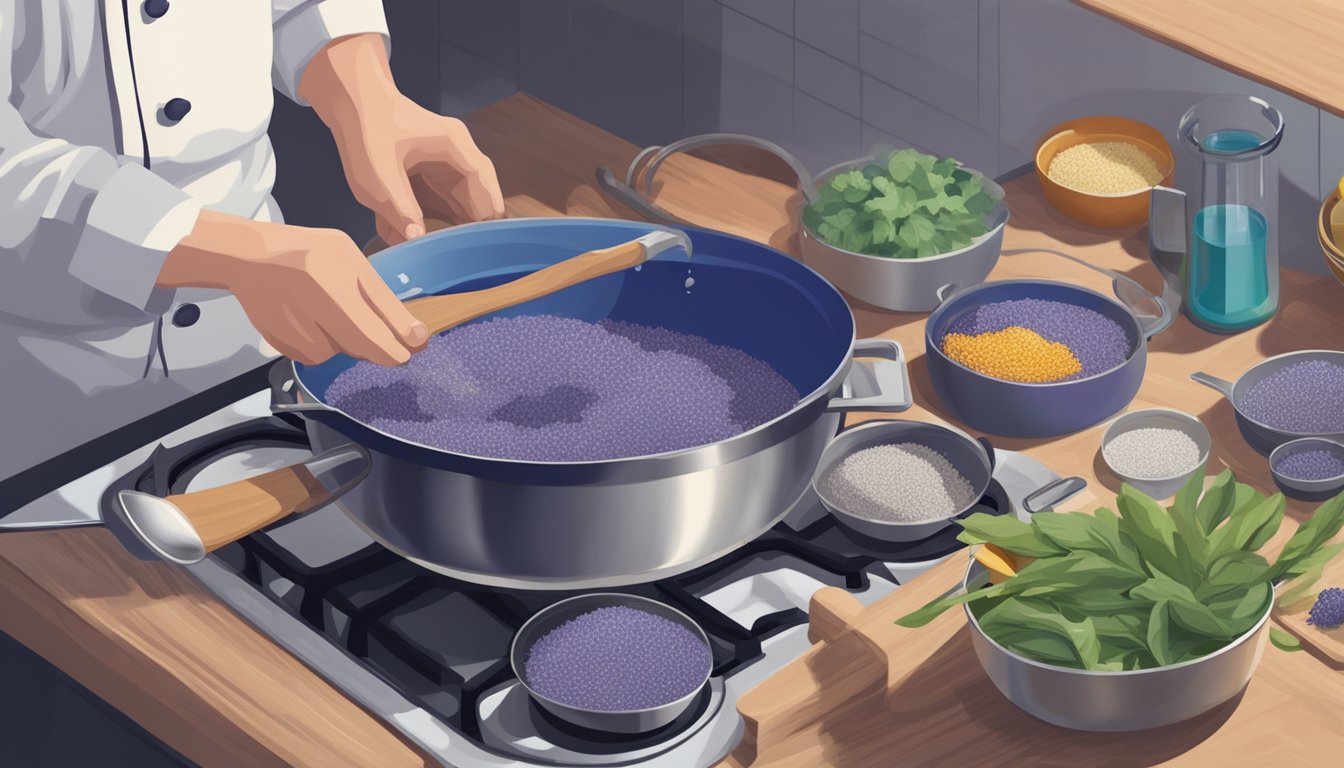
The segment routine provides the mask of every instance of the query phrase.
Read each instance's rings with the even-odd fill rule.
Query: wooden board
[[[1301,640],[1304,645],[1336,667],[1344,669],[1344,626],[1331,629],[1322,629],[1307,622],[1309,611],[1314,599],[1309,598],[1297,605],[1276,606],[1275,618],[1281,626]],[[1328,563],[1311,594],[1328,587],[1344,587],[1344,555]]]
[[[1076,4],[1098,12],[1149,37],[1291,95],[1334,114],[1344,115],[1344,78],[1341,74],[1340,31],[1344,29],[1344,5],[1334,0],[1073,0]]]

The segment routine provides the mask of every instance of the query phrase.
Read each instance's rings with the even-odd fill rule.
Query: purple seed
[[[713,661],[709,648],[697,634],[668,618],[625,606],[608,606],[585,613],[549,631],[530,648],[524,663],[524,676],[529,686],[538,694],[561,703],[598,711],[614,711],[650,708],[673,702],[695,691],[707,678]]]
[[[492,319],[459,327],[435,338],[406,365],[394,368],[361,362],[337,376],[325,393],[326,401],[359,421],[398,437],[444,450],[494,458],[540,461],[606,460],[667,452],[722,441],[773,419],[791,409],[800,397],[796,389],[770,366],[740,350],[664,329],[611,321],[596,324],[552,315]]]
[[[1242,412],[1251,419],[1278,430],[1302,434],[1344,433],[1344,367],[1319,359],[1308,359],[1285,366],[1248,388],[1238,404]]]
[[[1099,312],[1064,302],[1036,299],[1022,299],[988,303],[977,307],[954,320],[944,332],[972,335],[1000,331],[1011,326],[1023,327],[1033,331],[1049,341],[1065,344],[1082,365],[1082,371],[1062,381],[1093,376],[1116,368],[1127,360],[1134,348],[1126,331],[1117,323]]]
[[[1322,448],[1296,451],[1280,459],[1275,466],[1275,470],[1283,476],[1300,481],[1310,481],[1327,480],[1344,476],[1344,461],[1337,452]]]

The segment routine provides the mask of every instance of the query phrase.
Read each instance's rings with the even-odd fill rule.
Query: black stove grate
[[[514,678],[508,656],[513,634],[535,611],[580,592],[502,590],[463,582],[421,568],[374,543],[318,567],[306,564],[264,531],[215,551],[219,560],[353,656],[363,661],[402,693],[466,735],[479,740],[478,705],[483,695]],[[760,557],[786,557],[807,563],[837,585],[852,590],[866,589],[875,563],[931,560],[961,548],[952,531],[918,542],[895,546],[860,539],[826,516],[797,532],[782,524],[713,563],[656,582],[606,590],[657,599],[677,607],[698,622],[709,637],[713,654],[713,676],[727,675],[761,657],[761,643],[779,631],[807,623],[807,612],[795,607],[762,615],[746,628],[703,599],[705,585]],[[171,449],[158,449],[146,464],[123,477],[112,489],[134,488],[162,495],[181,492],[202,467],[222,456],[262,445],[308,446],[303,427],[280,416],[251,421]],[[982,503],[985,511],[1004,513],[1010,507],[996,483]],[[559,728],[538,712],[538,728],[550,732]]]

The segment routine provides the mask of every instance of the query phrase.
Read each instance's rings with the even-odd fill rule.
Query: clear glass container
[[[1199,179],[1193,205],[1187,205],[1188,250],[1182,268],[1186,312],[1195,323],[1211,331],[1227,333],[1248,329],[1266,321],[1277,311],[1279,291],[1278,236],[1278,202],[1279,176],[1275,154],[1285,128],[1282,113],[1261,99],[1247,96],[1216,96],[1198,103],[1183,116],[1178,127],[1178,143],[1200,161]]]

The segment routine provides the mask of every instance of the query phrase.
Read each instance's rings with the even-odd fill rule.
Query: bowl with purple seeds
[[[691,618],[662,602],[624,593],[589,593],[556,602],[534,615],[517,631],[510,651],[511,664],[521,684],[541,710],[571,725],[594,731],[628,734],[646,733],[668,725],[696,703],[710,676],[714,662],[706,634]]]
[[[1193,373],[1191,378],[1222,393],[1232,403],[1240,431],[1250,446],[1266,457],[1280,445],[1302,438],[1313,437],[1344,443],[1344,352],[1329,350],[1302,350],[1269,358],[1253,366],[1232,382],[1201,372]]]
[[[1286,496],[1305,501],[1321,501],[1331,498],[1344,490],[1344,443],[1322,438],[1303,438],[1282,444],[1271,452],[1269,459],[1271,471],[1276,484]]]

